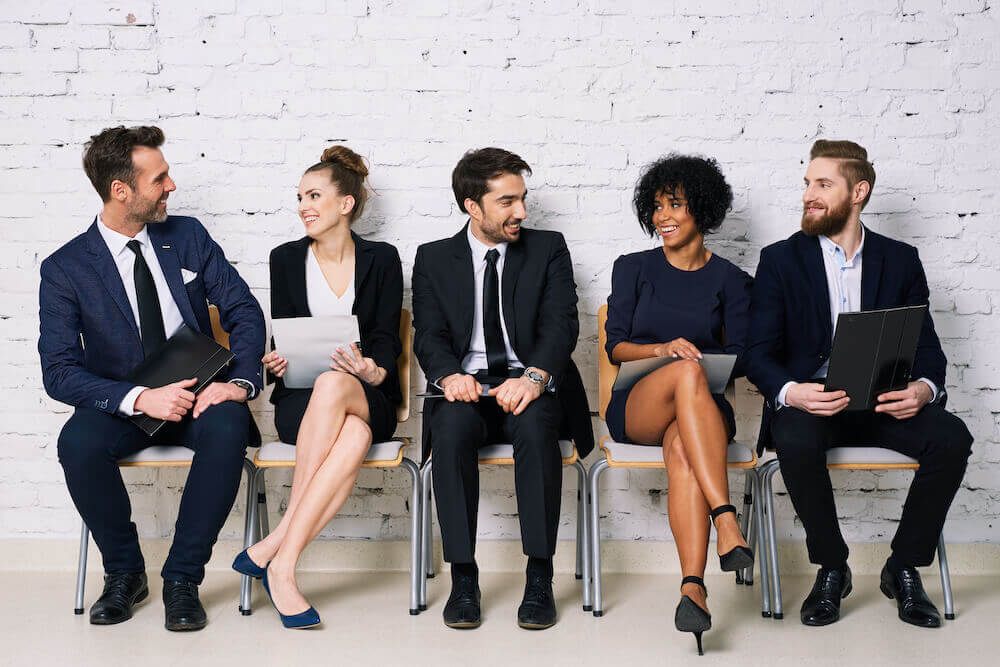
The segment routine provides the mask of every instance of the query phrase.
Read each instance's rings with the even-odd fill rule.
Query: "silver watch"
[[[247,393],[247,399],[248,401],[252,399],[255,392],[255,388],[253,384],[246,380],[240,379],[232,379],[228,382],[234,384],[237,386],[244,389]]]
[[[523,376],[540,387],[544,387],[544,377],[539,371],[531,369],[525,369]]]

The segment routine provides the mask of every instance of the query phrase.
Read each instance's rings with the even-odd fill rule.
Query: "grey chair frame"
[[[779,461],[775,458],[764,463],[757,468],[758,484],[763,497],[758,510],[764,529],[761,535],[761,540],[766,543],[766,558],[761,560],[762,572],[766,561],[771,573],[768,579],[771,587],[774,602],[773,613],[769,604],[765,604],[761,614],[765,617],[772,617],[778,620],[784,619],[774,514],[774,503],[773,476],[780,470]],[[943,532],[939,537],[937,555],[945,608],[945,619],[955,620],[954,602]],[[890,469],[904,467],[899,465],[880,466],[876,464],[866,464],[863,469]],[[844,465],[837,465],[842,469],[851,467]]]
[[[578,484],[576,558],[576,566],[575,579],[582,581],[583,611],[590,611],[592,607],[589,582],[591,577],[591,556],[587,537],[588,531],[587,524],[588,518],[586,485],[587,471],[574,447],[575,460],[568,464],[576,470]],[[432,477],[432,458],[427,458],[420,470],[423,491],[421,529],[421,572],[419,592],[419,610],[427,610],[426,598],[427,580],[434,577],[432,522],[433,490]],[[479,465],[510,465],[493,463],[488,460],[482,460]]]

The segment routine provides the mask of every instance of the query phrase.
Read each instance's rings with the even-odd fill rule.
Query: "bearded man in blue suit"
[[[162,570],[166,625],[168,630],[198,630],[207,622],[197,591],[216,538],[235,500],[247,444],[259,445],[259,435],[246,403],[263,388],[259,361],[266,345],[263,312],[247,286],[197,219],[167,215],[166,199],[176,188],[161,150],[165,135],[156,127],[116,127],[91,137],[84,156],[84,169],[103,201],[103,208],[89,228],[45,259],[41,265],[39,350],[45,388],[51,398],[76,407],[58,438],[58,453],[71,496],[101,552],[105,570],[105,590],[90,611],[90,622],[104,626],[131,619],[133,606],[149,595],[144,565],[127,493],[116,461],[154,444],[183,444],[196,451],[181,500],[173,543]],[[219,377],[196,396],[190,390],[198,378],[191,378],[163,387],[136,386],[126,379],[131,371],[183,325],[212,336],[208,302],[217,306],[235,358]],[[169,422],[152,438],[127,418],[140,413]]]

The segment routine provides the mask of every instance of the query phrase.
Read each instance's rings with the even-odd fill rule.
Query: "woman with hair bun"
[[[618,257],[614,265],[608,306],[606,352],[613,363],[663,356],[679,359],[647,375],[629,389],[614,391],[606,411],[607,426],[614,440],[662,447],[668,478],[668,517],[682,568],[681,600],[675,614],[676,629],[695,634],[700,655],[702,633],[711,627],[703,579],[709,536],[709,515],[715,523],[721,570],[734,571],[753,565],[753,556],[739,527],[729,497],[727,473],[727,445],[736,431],[733,409],[722,395],[711,395],[703,368],[698,362],[703,353],[738,354],[734,377],[742,375],[742,356],[748,324],[751,276],[705,247],[704,236],[720,227],[732,202],[732,192],[714,159],[672,154],[648,166],[634,190],[634,204],[642,230],[662,241],[662,247]]]
[[[290,498],[284,516],[272,532],[237,556],[232,567],[242,574],[261,578],[286,628],[312,627],[321,621],[318,614],[300,592],[295,581],[296,564],[302,551],[339,511],[352,489],[371,443],[390,439],[396,426],[395,408],[402,401],[396,363],[402,347],[399,332],[403,285],[401,265],[397,250],[390,244],[364,240],[349,228],[361,214],[368,197],[367,168],[362,158],[346,146],[335,145],[323,151],[321,161],[306,169],[298,188],[298,212],[307,236],[274,248],[270,255],[271,318],[347,315],[357,315],[362,345],[336,349],[331,355],[330,370],[319,376],[312,389],[291,389],[281,381],[288,362],[276,349],[261,359],[276,382],[270,401],[275,405],[275,426],[282,442],[296,445],[296,461]]]

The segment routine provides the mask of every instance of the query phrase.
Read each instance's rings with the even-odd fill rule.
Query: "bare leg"
[[[274,558],[287,532],[290,523],[311,481],[319,468],[326,460],[339,435],[348,414],[355,414],[368,421],[368,408],[360,382],[352,376],[341,372],[332,371],[321,374],[314,384],[313,392],[301,423],[296,443],[296,460],[289,503],[279,524],[265,537],[248,549],[248,556],[261,567]]]
[[[284,614],[295,614],[307,610],[310,605],[300,593],[295,580],[295,570],[298,559],[305,548],[330,521],[344,504],[355,484],[362,464],[371,442],[371,429],[365,421],[354,415],[349,415],[346,419],[340,434],[329,455],[316,472],[301,500],[297,511],[290,521],[285,537],[277,553],[268,566],[268,577],[272,598],[277,608]]]
[[[675,425],[671,425],[664,438],[663,450],[668,476],[668,516],[682,570],[682,577],[691,576],[704,577],[710,529],[708,518],[709,508],[695,477]],[[707,611],[706,591],[696,584],[686,584],[681,587],[681,593],[691,598],[694,602]]]
[[[626,434],[634,441],[652,444],[663,443],[668,427],[675,423],[689,465],[700,489],[710,508],[729,504],[728,480],[726,467],[727,437],[723,420],[709,390],[704,371],[700,365],[693,361],[681,360],[668,365],[648,375],[638,382],[630,393],[626,407]],[[718,516],[716,521],[718,553],[726,553],[736,546],[748,546],[739,529],[735,514],[729,513]]]

